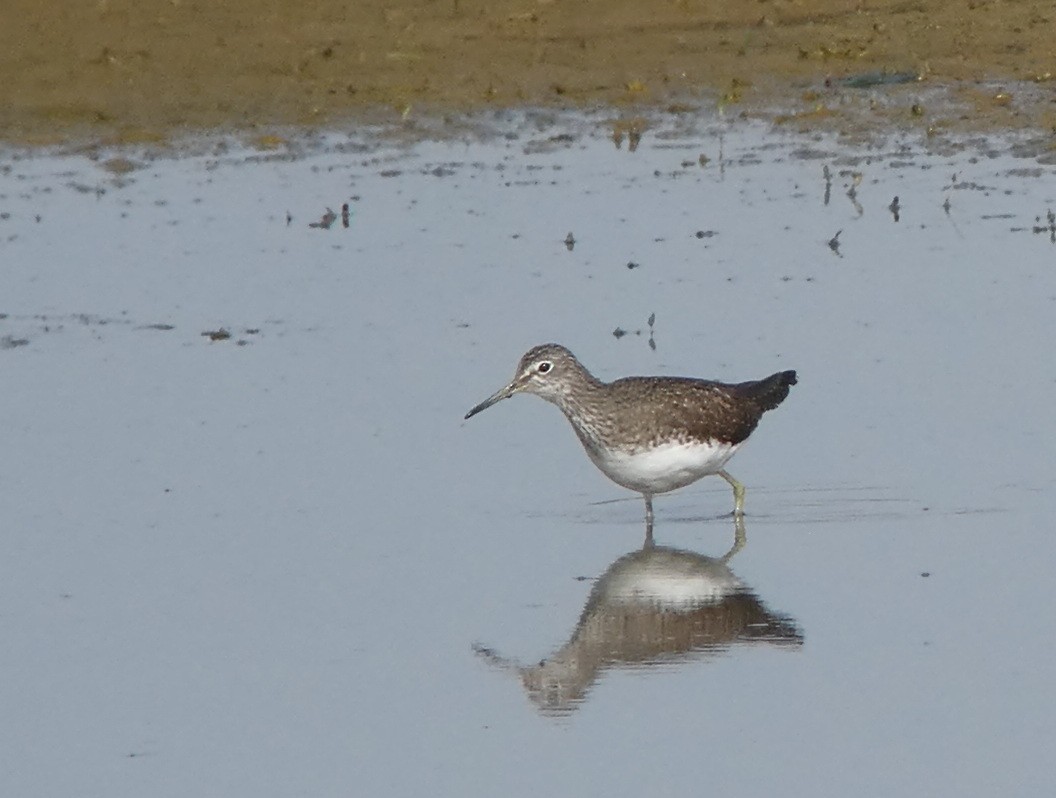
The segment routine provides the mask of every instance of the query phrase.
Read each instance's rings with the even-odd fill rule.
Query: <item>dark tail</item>
[[[743,383],[739,387],[748,396],[756,400],[763,412],[776,408],[788,395],[791,386],[797,384],[797,375],[794,369],[776,373],[764,379],[758,381]]]

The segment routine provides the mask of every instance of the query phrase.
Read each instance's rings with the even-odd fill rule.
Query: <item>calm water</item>
[[[658,122],[631,152],[600,119],[512,117],[491,122],[501,134],[416,143],[371,130],[336,134],[277,155],[209,145],[207,154],[162,159],[135,152],[0,158],[0,412],[5,420],[0,475],[0,794],[25,796],[510,795],[1044,795],[1056,790],[1050,753],[1056,745],[1054,566],[1056,333],[1056,172],[995,139],[932,155],[911,135],[863,145],[724,122]],[[730,488],[716,477],[655,500],[657,549],[642,551],[643,503],[596,472],[556,408],[521,396],[463,423],[463,413],[508,380],[523,350],[550,339],[566,344],[601,378],[653,372],[740,381],[795,367],[801,381],[728,466],[748,488],[743,530],[729,519]]]

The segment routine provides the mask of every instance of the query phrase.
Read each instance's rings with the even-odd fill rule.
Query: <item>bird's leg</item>
[[[743,548],[746,543],[746,533],[743,515],[737,515],[734,520],[735,526],[735,539],[732,548],[720,559],[724,564],[729,562],[729,560]]]
[[[646,508],[646,533],[643,548],[648,548],[653,546],[653,520],[654,520],[651,496],[644,493]]]
[[[734,516],[743,516],[744,512],[744,504],[745,486],[724,470],[721,470],[717,473],[730,484],[733,488],[735,503]]]

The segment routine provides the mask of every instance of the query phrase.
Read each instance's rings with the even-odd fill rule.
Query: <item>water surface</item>
[[[0,547],[1,792],[7,795],[537,795],[722,793],[729,795],[1047,794],[1056,786],[1047,755],[1056,744],[1051,593],[1056,476],[1052,455],[1056,276],[1054,168],[1016,155],[1015,140],[982,140],[935,154],[919,139],[894,135],[868,144],[782,134],[727,120],[663,126],[617,148],[601,119],[528,116],[491,120],[502,134],[409,142],[368,130],[296,143],[293,152],[253,153],[225,143],[176,159],[132,151],[53,157],[6,153],[0,166],[2,503],[6,529]],[[514,398],[465,423],[464,412],[506,382],[523,350],[550,339],[568,345],[596,375],[677,374],[740,381],[795,367],[801,381],[728,466],[748,488],[743,531],[731,522],[729,486],[714,478],[655,500],[658,550],[642,553],[643,501],[610,483],[591,465],[559,412],[533,397]]]

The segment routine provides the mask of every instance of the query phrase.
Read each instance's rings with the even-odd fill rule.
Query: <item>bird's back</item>
[[[588,423],[597,437],[604,439],[633,428],[639,441],[644,444],[674,439],[680,440],[715,441],[738,444],[744,441],[756,427],[763,413],[776,407],[787,397],[790,386],[796,384],[796,372],[786,371],[774,374],[762,380],[731,384],[699,379],[671,377],[628,377],[603,385],[601,398],[594,407]]]

